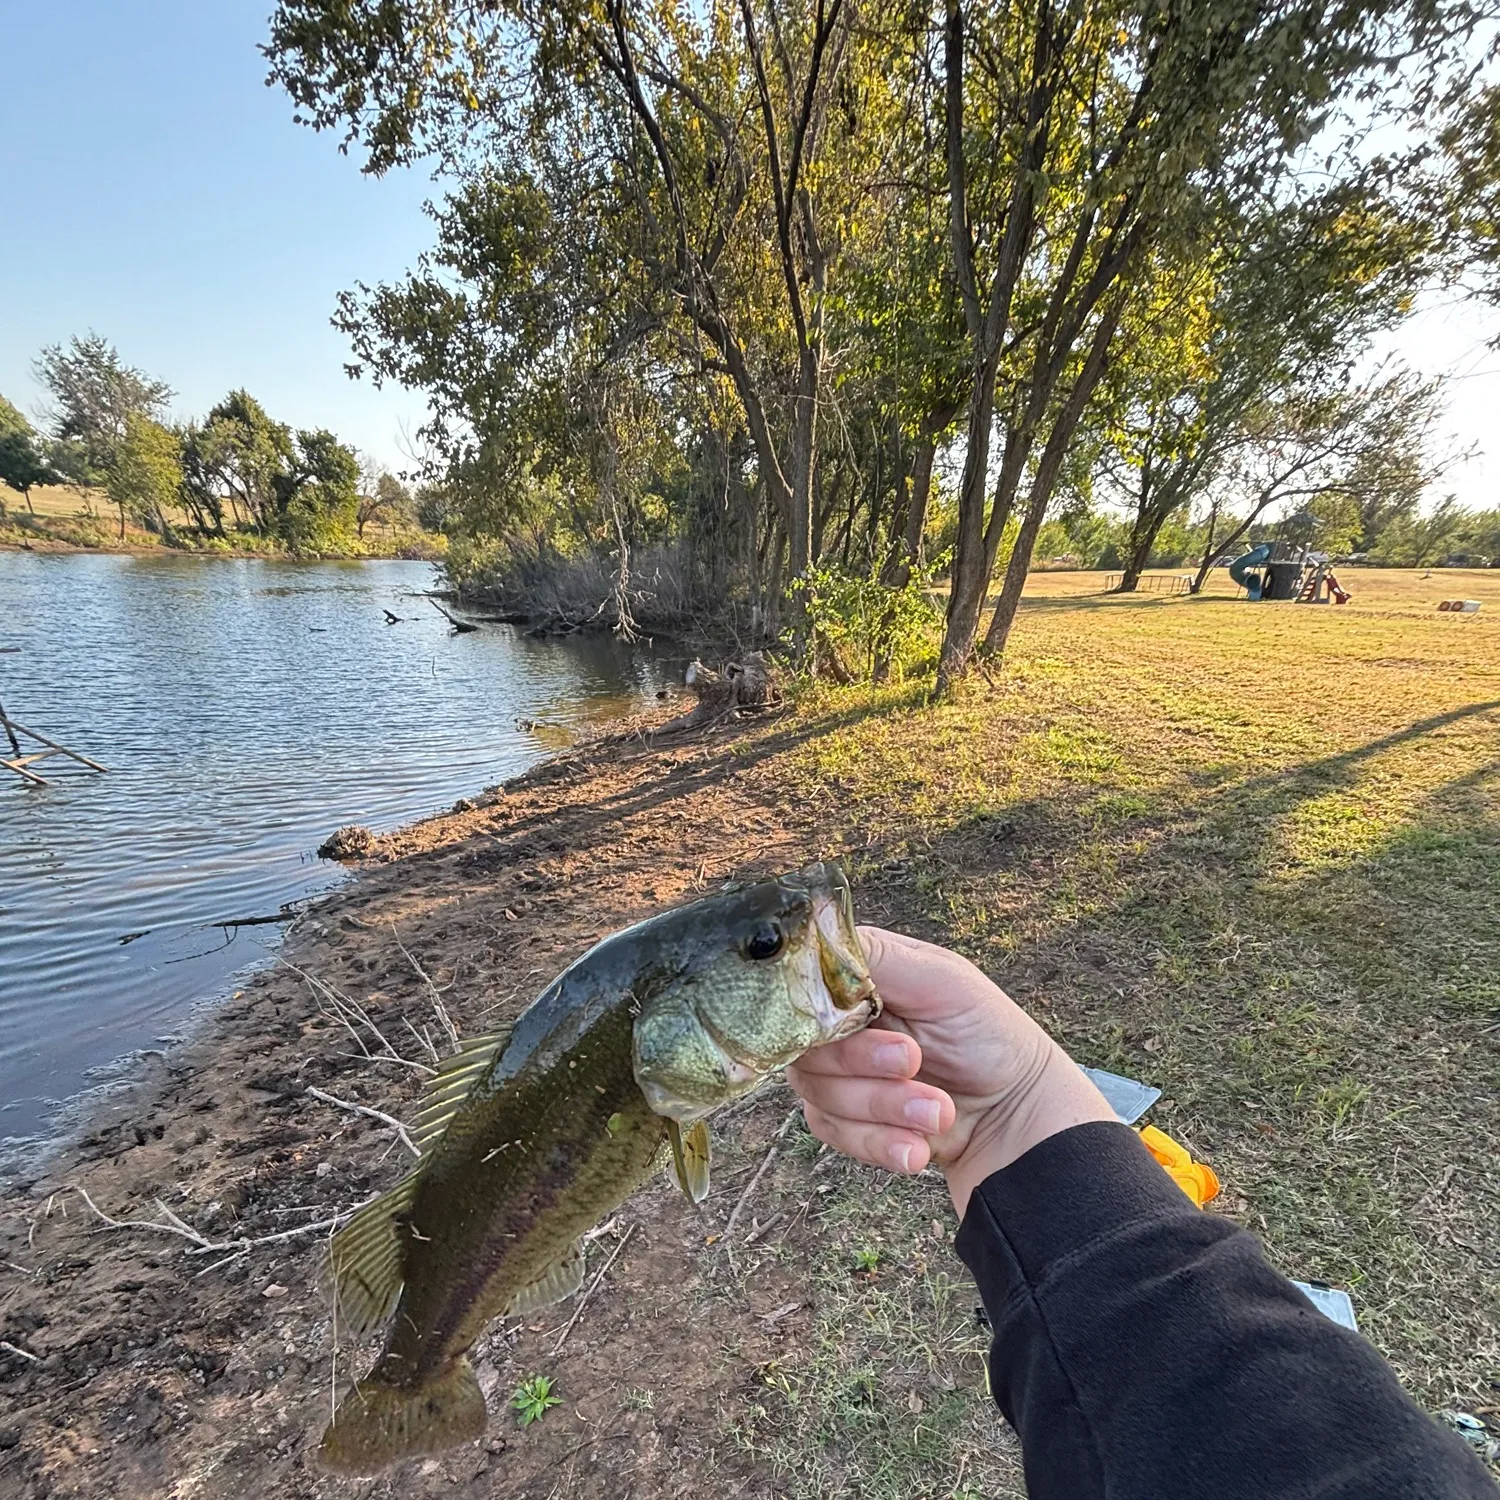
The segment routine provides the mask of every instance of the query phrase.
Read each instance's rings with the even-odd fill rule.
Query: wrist
[[[1052,1043],[1043,1061],[1024,1084],[995,1101],[976,1118],[962,1153],[943,1167],[957,1215],[962,1222],[972,1192],[989,1176],[1014,1162],[1040,1142],[1073,1126],[1093,1121],[1113,1121],[1118,1118],[1093,1083],[1061,1048]]]

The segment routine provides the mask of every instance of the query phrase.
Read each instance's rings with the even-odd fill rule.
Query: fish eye
[[[756,926],[744,944],[744,952],[751,960],[769,960],[781,952],[785,941],[784,934],[778,925],[770,921],[764,921]]]

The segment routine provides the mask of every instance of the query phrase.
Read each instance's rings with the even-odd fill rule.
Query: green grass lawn
[[[1225,1186],[1215,1206],[1255,1230],[1282,1271],[1349,1288],[1362,1326],[1424,1405],[1500,1414],[1500,573],[1347,571],[1355,602],[1343,608],[1244,603],[1221,576],[1207,598],[1101,598],[1099,574],[1035,576],[1004,667],[953,706],[923,708],[917,689],[845,690],[801,703],[811,734],[762,768],[816,818],[851,864],[864,915],[958,947],[998,978],[1084,1061],[1145,1078],[1166,1091],[1153,1119],[1214,1166]],[[739,1441],[781,1471],[793,1495],[1021,1494],[1014,1457],[980,1398],[974,1302],[943,1242],[954,1227],[938,1182],[891,1186],[860,1167],[821,1171],[815,1334],[767,1374],[751,1421],[737,1420]],[[1438,598],[1482,599],[1477,617],[1437,613]],[[808,1193],[789,1165],[785,1201]]]

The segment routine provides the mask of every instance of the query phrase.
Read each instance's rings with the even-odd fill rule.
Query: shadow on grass
[[[1485,1351],[1498,1345],[1500,1202],[1491,1165],[1500,1149],[1500,755],[1438,781],[1369,840],[1354,817],[1347,848],[1335,823],[1311,855],[1287,852],[1302,809],[1333,791],[1357,789],[1385,755],[1500,708],[1494,700],[1435,715],[1351,749],[1213,790],[1184,768],[1157,790],[1125,796],[1082,782],[959,818],[934,834],[871,848],[860,884],[861,909],[869,918],[957,944],[1005,981],[1083,1060],[1148,1078],[1168,1092],[1162,1121],[1216,1161],[1239,1213],[1263,1233],[1283,1269],[1353,1287],[1367,1329],[1429,1403],[1471,1400],[1488,1375]]]
[[[663,756],[657,768],[636,776],[625,789],[581,796],[563,806],[540,810],[485,832],[481,845],[467,857],[476,869],[496,869],[523,863],[543,851],[584,847],[613,832],[620,823],[638,813],[655,812],[669,817],[674,809],[735,772],[750,769],[823,736],[892,710],[891,696],[860,702],[845,702],[822,712],[789,715],[780,728],[714,737],[672,736],[615,742],[584,753],[583,777],[592,777],[598,753],[617,748],[620,754],[649,759],[653,753],[711,745],[723,754],[692,764]],[[521,780],[532,786],[564,781],[579,772],[578,761],[564,759],[547,764]],[[405,863],[449,856],[452,845],[405,856]],[[919,688],[903,696],[916,701]],[[481,843],[472,837],[464,842]]]

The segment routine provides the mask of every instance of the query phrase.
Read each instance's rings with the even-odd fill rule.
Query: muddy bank
[[[790,1110],[785,1086],[765,1091],[718,1130],[715,1192],[700,1214],[663,1181],[639,1192],[591,1246],[589,1275],[620,1253],[564,1340],[572,1303],[493,1330],[476,1363],[493,1412],[487,1441],[369,1482],[325,1477],[310,1460],[336,1384],[369,1364],[371,1348],[334,1351],[328,1305],[314,1278],[328,1224],[400,1175],[404,1150],[388,1126],[309,1092],[402,1115],[419,1089],[418,1062],[440,1036],[435,997],[467,1035],[514,1016],[555,972],[604,933],[731,876],[767,872],[838,850],[835,832],[810,799],[791,795],[767,762],[804,733],[790,718],[658,750],[633,733],[561,757],[465,810],[382,838],[356,880],[297,925],[276,968],[256,978],[42,1178],[0,1204],[0,1496],[700,1495],[711,1473],[733,1493],[774,1494],[774,1477],[724,1437],[786,1342],[806,1332],[809,1296],[797,1273],[797,1236],[813,1233],[819,1201],[810,1187],[799,1219],[763,1223],[747,1202],[730,1246],[715,1242]],[[564,1403],[523,1432],[505,1405],[518,1383],[534,1372],[550,1374]],[[171,1223],[180,1231],[108,1227],[83,1197],[114,1220]],[[779,1173],[808,1174],[789,1154],[756,1190],[767,1201]]]

